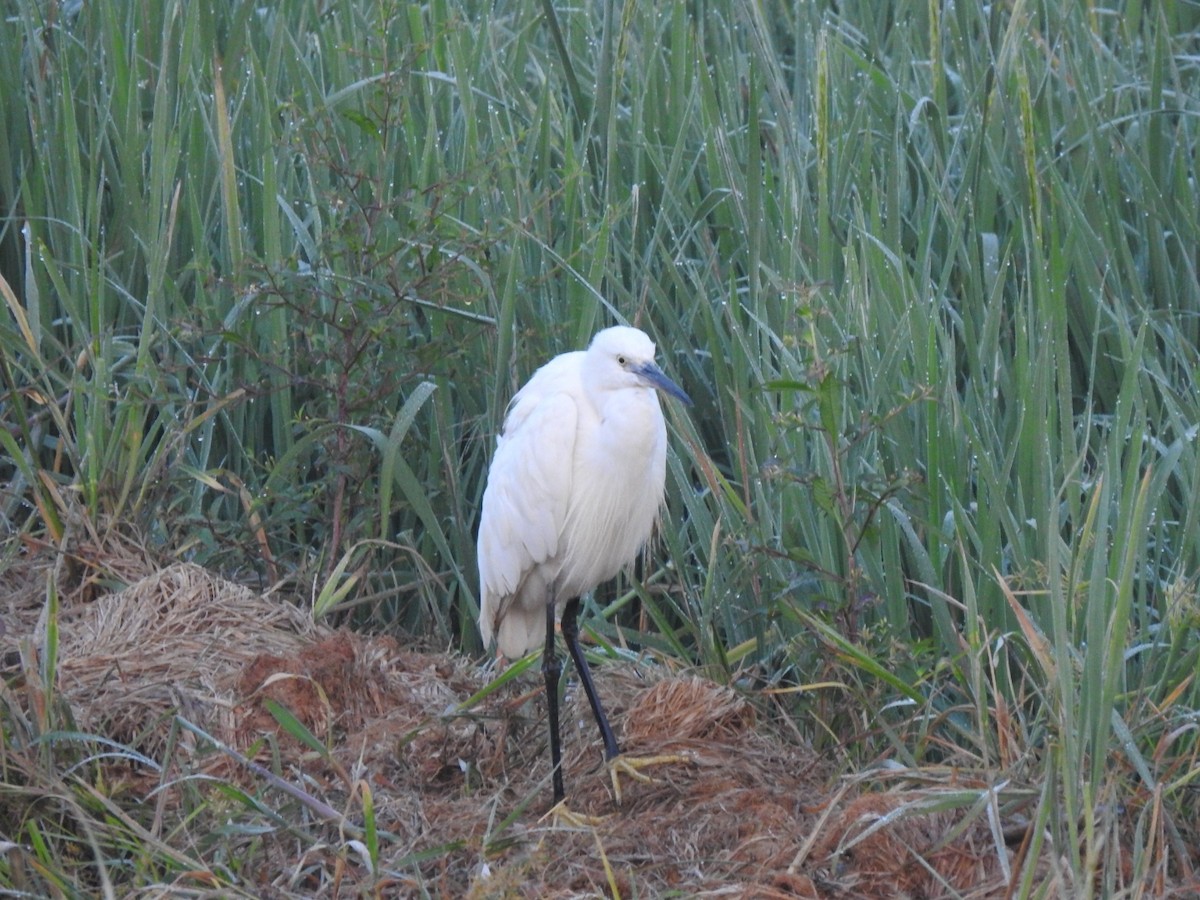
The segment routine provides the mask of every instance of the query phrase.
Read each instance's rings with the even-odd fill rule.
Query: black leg
[[[576,597],[567,603],[562,618],[562,632],[570,654],[578,671],[604,743],[606,760],[612,760],[621,754],[611,728],[607,720],[593,682],[589,668],[579,643],[577,618],[580,602]]]
[[[555,650],[555,626],[556,606],[552,591],[546,610],[546,625],[547,629],[543,655],[542,670],[544,677],[548,708],[554,801],[557,805],[565,796],[562,771],[558,700],[558,693],[562,666]]]

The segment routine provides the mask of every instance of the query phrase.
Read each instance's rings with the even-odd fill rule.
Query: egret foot
[[[640,770],[653,766],[673,764],[694,764],[696,759],[690,754],[666,754],[644,757],[629,757],[622,754],[610,759],[607,764],[609,769],[615,800],[619,807],[622,803],[622,793],[620,785],[620,775],[624,775],[646,784],[653,783],[654,779]]]
[[[592,816],[575,812],[570,809],[565,799],[556,803],[538,822],[544,822],[548,819],[555,828],[593,829],[604,822],[609,816]]]

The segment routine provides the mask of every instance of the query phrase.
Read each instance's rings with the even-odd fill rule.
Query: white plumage
[[[541,645],[545,636],[545,606],[552,583],[559,603],[588,592],[632,562],[651,535],[665,491],[666,429],[656,390],[688,400],[654,363],[655,346],[643,332],[630,327],[613,327],[597,333],[588,350],[561,354],[540,368],[512,399],[488,475],[478,541],[481,590],[480,630],[486,647],[495,635],[501,654],[514,659]]]

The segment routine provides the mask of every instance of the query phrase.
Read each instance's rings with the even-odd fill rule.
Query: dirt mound
[[[988,817],[903,789],[881,794],[835,784],[827,765],[755,703],[731,689],[645,661],[596,665],[597,683],[627,757],[669,754],[678,759],[648,769],[650,783],[625,779],[623,806],[615,807],[598,736],[581,689],[568,686],[564,714],[564,766],[571,810],[595,821],[572,828],[547,817],[550,774],[541,679],[536,670],[511,679],[454,654],[415,652],[393,638],[330,630],[287,602],[226,582],[195,566],[176,565],[62,615],[60,688],[82,730],[110,738],[179,772],[217,776],[296,814],[308,833],[324,836],[307,847],[282,839],[261,852],[245,887],[264,896],[337,896],[370,886],[386,895],[423,891],[435,896],[655,896],[670,891],[685,895],[769,897],[1002,896],[1014,853]],[[364,856],[368,799],[379,838],[374,863]]]
[[[152,758],[160,758],[170,733],[175,711],[202,723],[222,739],[235,731],[235,718],[229,703],[229,681],[244,668],[249,653],[270,650],[294,654],[322,633],[309,616],[290,604],[267,600],[246,588],[214,577],[199,566],[180,564],[142,578],[127,589],[82,605],[60,628],[60,691],[70,700],[79,728],[137,748]]]

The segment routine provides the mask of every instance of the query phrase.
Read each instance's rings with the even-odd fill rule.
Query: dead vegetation
[[[271,809],[230,853],[244,854],[234,888],[259,896],[429,895],[487,897],[657,896],[666,892],[713,897],[1005,897],[1025,830],[1019,817],[1001,821],[998,805],[947,802],[953,792],[985,796],[986,785],[959,778],[941,788],[900,782],[888,791],[870,790],[870,778],[843,781],[760,705],[728,688],[648,662],[598,666],[597,681],[627,755],[678,753],[690,761],[656,768],[652,784],[627,783],[624,806],[615,809],[583,692],[568,688],[564,730],[566,778],[572,811],[601,818],[593,828],[559,828],[547,819],[549,770],[540,676],[520,676],[486,692],[496,673],[457,655],[408,649],[393,638],[331,630],[281,598],[262,595],[184,563],[152,572],[118,593],[63,602],[58,689],[80,731],[110,739],[164,765],[161,773],[123,760],[103,776],[135,806],[152,796],[188,853],[200,853],[205,830]],[[35,635],[42,601],[28,593],[29,603],[11,602],[5,616],[10,634]],[[200,774],[241,788],[260,806],[238,806],[193,779]],[[181,878],[192,887],[212,887],[215,877],[195,872]]]

